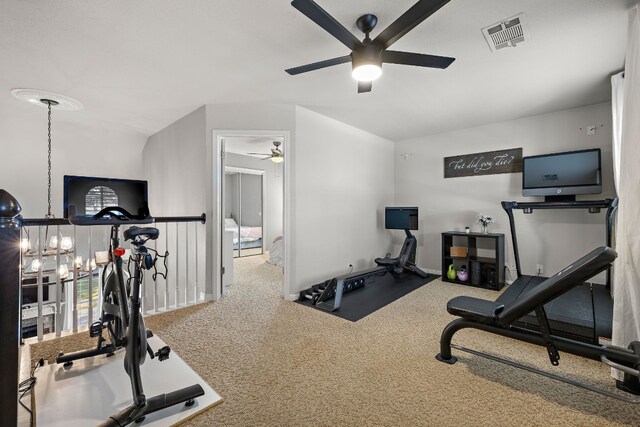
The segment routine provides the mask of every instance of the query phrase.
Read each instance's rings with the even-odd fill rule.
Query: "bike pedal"
[[[155,355],[159,361],[163,361],[168,359],[170,354],[171,350],[169,346],[165,346],[161,348],[155,353]]]
[[[102,332],[103,326],[101,322],[95,322],[90,326],[89,331],[89,336],[93,338],[98,337],[102,335]]]

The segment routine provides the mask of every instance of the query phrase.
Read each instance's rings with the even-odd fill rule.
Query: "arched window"
[[[85,211],[86,215],[94,215],[104,208],[111,206],[118,206],[118,197],[113,189],[105,186],[96,186],[89,190],[85,197]]]

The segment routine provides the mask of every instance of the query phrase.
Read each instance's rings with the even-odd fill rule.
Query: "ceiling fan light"
[[[378,79],[382,74],[382,69],[379,65],[373,64],[363,64],[353,68],[352,72],[352,76],[355,80],[364,82],[368,82]]]
[[[283,157],[281,156],[273,156],[272,158],[271,156],[271,161],[275,163],[282,163],[283,161]]]

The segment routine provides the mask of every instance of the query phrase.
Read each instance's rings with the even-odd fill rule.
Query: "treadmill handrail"
[[[617,197],[612,199],[596,200],[564,201],[566,202],[543,202],[545,201],[533,202],[503,201],[502,204],[503,208],[520,209],[525,209],[529,208],[534,209],[573,209],[596,208],[607,208],[618,203]]]
[[[523,277],[521,269],[520,257],[513,209],[519,209],[531,212],[535,209],[579,209],[602,208],[607,208],[605,218],[606,236],[606,240],[605,244],[609,247],[613,247],[613,218],[618,207],[619,199],[615,196],[613,199],[595,200],[585,200],[566,202],[530,202],[502,201],[501,204],[508,216],[511,234],[517,278]],[[607,289],[611,289],[612,276],[610,268],[606,273],[606,281],[605,285]]]

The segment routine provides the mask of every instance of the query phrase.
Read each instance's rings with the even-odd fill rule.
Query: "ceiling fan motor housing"
[[[368,37],[368,35],[375,27],[377,23],[377,17],[372,14],[367,14],[360,16],[356,22],[357,27]]]
[[[374,43],[370,43],[370,44],[359,47],[353,50],[351,54],[352,60],[352,69],[356,68],[363,65],[375,65],[381,68],[382,64],[382,49]]]

